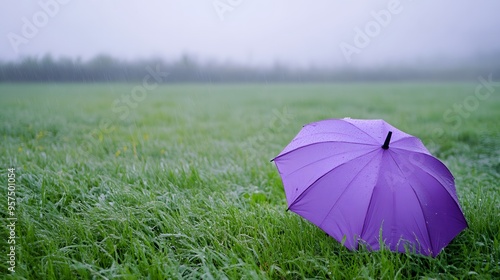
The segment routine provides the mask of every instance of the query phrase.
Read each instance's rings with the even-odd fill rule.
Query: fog
[[[374,67],[382,65],[435,64],[477,60],[481,58],[485,61],[498,61],[500,52],[500,2],[491,0],[469,1],[412,1],[408,0],[360,1],[283,1],[244,0],[170,1],[151,0],[146,2],[117,0],[103,1],[61,0],[20,1],[1,0],[0,17],[0,61],[12,61],[31,56],[40,57],[48,53],[55,57],[69,57],[87,60],[101,53],[128,60],[156,57],[167,60],[174,60],[185,54],[205,62],[237,63],[254,66],[267,66],[281,63],[294,67]]]

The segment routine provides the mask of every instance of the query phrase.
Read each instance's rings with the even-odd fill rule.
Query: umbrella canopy
[[[294,212],[313,223],[351,250],[357,249],[360,244],[364,244],[369,250],[378,250],[382,244],[393,251],[402,252],[407,250],[434,257],[460,232],[467,227],[456,193],[453,176],[444,164],[430,154],[419,139],[401,131],[382,120],[359,120],[346,118],[325,120],[305,125],[298,134],[274,160],[283,182],[289,210]]]

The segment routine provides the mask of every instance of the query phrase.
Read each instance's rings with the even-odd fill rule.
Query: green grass
[[[460,117],[461,125],[443,119],[443,113],[474,95],[475,84],[402,84],[177,85],[161,86],[154,90],[126,116],[113,112],[112,103],[122,95],[130,96],[134,84],[0,84],[0,160],[2,186],[0,246],[1,253],[0,272],[21,279],[164,279],[168,278],[221,279],[298,279],[306,278],[359,279],[425,278],[448,279],[500,279],[500,162],[500,87],[466,117]],[[279,153],[305,123],[327,118],[382,118],[402,130],[421,138],[428,148],[448,166],[456,178],[457,192],[469,226],[436,258],[387,252],[350,251],[296,214],[288,212],[280,178],[270,159]],[[10,166],[17,169],[17,263],[14,275],[7,271],[7,170]]]

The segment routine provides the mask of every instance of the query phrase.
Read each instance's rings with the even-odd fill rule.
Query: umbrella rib
[[[429,245],[433,253],[434,251],[434,250],[430,233],[429,228],[427,224],[426,216],[423,210],[423,206],[412,184],[411,183],[407,183],[409,184],[411,189],[415,196],[420,206],[420,209],[422,213],[423,217],[425,221],[425,225],[427,232],[427,233],[429,240]],[[399,166],[398,167],[399,169]]]
[[[307,187],[290,205],[288,208],[289,209],[298,201],[303,197],[306,192],[320,180],[335,169],[348,163],[356,159],[358,159],[368,154],[373,152],[378,151],[378,148],[374,150],[365,154],[359,156],[351,159],[331,169],[326,172]]]
[[[363,222],[363,226],[359,237],[360,237],[361,240],[365,240],[363,238],[363,236],[365,232],[365,227],[367,223],[368,212],[370,208],[373,198],[374,193],[374,189],[375,188],[380,177],[380,169],[379,167],[379,171],[377,174],[377,179],[374,188],[372,190],[372,194],[371,194],[370,198],[365,215],[364,221]]]
[[[364,241],[363,236],[365,233],[365,227],[368,222],[366,219],[368,216],[368,210],[370,210],[370,206],[372,203],[373,198],[373,194],[376,192],[372,190],[372,195],[370,197],[370,202],[368,202],[368,207],[366,207],[365,219],[364,217],[363,222],[363,227],[361,229],[361,233],[359,234],[359,238]],[[380,171],[379,174],[377,176],[377,183],[378,181],[378,176],[380,176]],[[374,186],[373,188],[375,188]]]
[[[422,152],[417,151],[404,148],[400,147],[396,147],[392,146],[391,148],[393,149],[397,149],[407,152],[419,153],[420,154],[429,156],[430,154]],[[425,146],[424,147],[425,149]]]
[[[447,193],[451,195],[456,205],[461,209],[459,205],[458,201],[456,201],[452,193],[451,193],[441,184],[439,179],[435,176],[417,165],[413,165],[418,168],[420,168],[419,169],[432,177],[440,183],[439,185],[444,188]],[[431,159],[436,161],[437,163],[441,165],[449,172],[451,176],[453,176],[449,170],[443,163],[433,156],[425,153],[412,151],[404,149],[398,148],[398,149],[411,152],[420,154]]]
[[[290,153],[298,150],[304,148],[312,146],[317,144],[330,143],[343,143],[360,145],[369,146],[374,146],[371,144],[354,142],[342,141],[321,141],[323,142],[318,142],[312,143],[298,147],[277,156],[273,159],[270,161],[274,161],[279,158]]]
[[[377,143],[378,143],[378,140],[373,137],[373,136],[369,134],[365,131],[360,128],[352,123],[349,122],[343,119],[339,119],[342,121],[349,124],[354,127],[358,130],[367,135],[371,138]]]
[[[293,174],[301,170],[306,167],[319,162],[326,159],[337,156],[341,156],[340,155],[352,153],[352,151],[347,151],[349,152],[344,152],[332,155],[327,156],[314,161],[308,164],[304,165],[290,173],[286,174],[288,176]]]
[[[369,164],[370,164],[371,160],[377,156],[377,154],[376,154],[369,160],[368,160],[366,164],[354,175],[352,179],[348,184],[341,194],[332,206],[328,212],[325,216],[320,224],[320,228],[324,222],[333,209],[340,200],[342,197],[344,195],[351,184],[363,169]],[[328,173],[332,171],[327,172]]]
[[[415,166],[424,172],[429,175],[436,180],[441,187],[451,196],[455,204],[460,211],[462,213],[461,208],[458,202],[455,198],[453,194],[449,192],[447,188],[444,187],[443,184],[441,184],[439,179],[437,177],[430,173],[418,166]],[[466,219],[465,221],[468,227],[468,225]]]
[[[424,220],[426,220],[426,216],[424,212],[423,211],[423,207],[421,202],[414,188],[406,176],[403,172],[397,161],[396,161],[392,155],[392,153],[390,153],[388,154],[392,157],[391,158],[398,168],[401,173],[401,175],[403,175],[405,179],[408,183],[418,202],[420,206],[420,209],[422,213]],[[432,251],[434,252],[434,250],[430,233],[427,223],[427,220],[425,224],[425,225],[427,232],[427,233],[429,240],[429,245]]]
[[[408,139],[411,138],[416,138],[415,136],[409,135],[407,136],[405,136],[399,139],[392,141],[391,144],[393,144],[402,140]]]
[[[350,141],[340,140],[326,140],[322,142],[341,142],[357,144],[368,144],[366,140],[364,139],[360,139],[358,138],[354,139],[352,138],[356,138],[352,136],[352,135],[344,133],[335,132],[331,131],[333,132],[324,131],[326,132],[311,133],[305,136],[299,137],[294,138],[293,141],[299,140],[302,139],[313,136],[320,135],[342,135],[348,137]],[[359,142],[353,142],[353,140],[359,140]]]

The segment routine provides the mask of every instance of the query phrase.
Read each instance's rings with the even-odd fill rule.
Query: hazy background
[[[97,1],[69,0],[12,1],[2,0],[0,15],[0,61],[3,65],[15,63],[27,58],[39,60],[49,53],[54,61],[64,57],[83,64],[102,54],[127,62],[152,59],[161,60],[167,64],[177,62],[186,63],[186,59],[209,71],[212,65],[236,65],[253,69],[272,68],[302,69],[305,73],[312,68],[332,71],[340,69],[361,69],[367,71],[375,69],[444,69],[461,73],[458,77],[475,77],[479,73],[498,71],[500,63],[500,2],[492,0],[468,1],[419,1],[415,0],[387,1],[312,1],[215,0],[195,1],[191,0],[175,1]],[[355,46],[356,27],[364,30],[374,19],[372,13],[388,9],[388,5],[398,5],[400,13],[392,14],[390,21],[379,29],[370,41],[347,60],[340,47],[343,42]],[[32,23],[36,21],[42,22],[32,37],[27,39],[22,33],[27,20]],[[13,33],[26,40],[14,47],[12,39]],[[44,19],[42,14],[48,4],[52,14]]]

